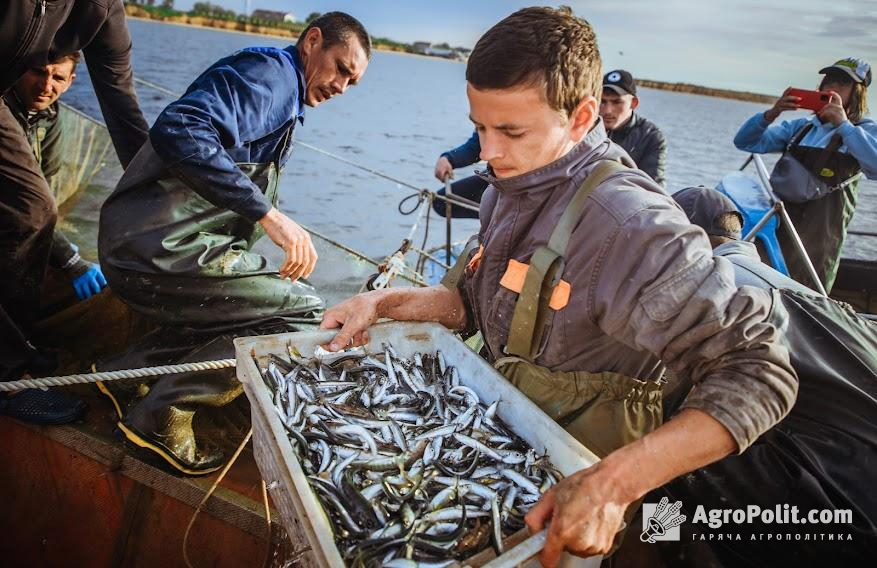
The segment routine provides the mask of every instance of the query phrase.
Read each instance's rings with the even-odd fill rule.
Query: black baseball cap
[[[630,94],[636,96],[636,84],[632,75],[628,71],[619,69],[611,71],[604,76],[603,81],[603,89],[607,88],[611,89],[620,95]]]
[[[740,239],[741,233],[729,231],[719,226],[716,221],[724,214],[731,213],[737,215],[740,220],[741,228],[743,224],[743,217],[731,199],[717,190],[702,186],[696,186],[683,189],[673,194],[673,199],[678,203],[692,223],[704,229],[708,235]]]

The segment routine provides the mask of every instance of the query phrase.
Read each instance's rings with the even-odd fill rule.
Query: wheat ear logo
[[[643,505],[643,531],[640,536],[640,541],[654,543],[658,540],[679,540],[679,526],[686,520],[686,516],[678,514],[682,507],[681,500],[669,505],[668,497],[663,497],[657,505],[647,503]]]

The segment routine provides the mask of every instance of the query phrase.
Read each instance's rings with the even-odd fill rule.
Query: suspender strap
[[[825,178],[832,176],[823,176],[823,170],[837,154],[838,149],[843,145],[843,140],[841,134],[834,134],[829,142],[818,154],[814,160],[803,160],[800,154],[792,154],[818,181],[828,184],[830,182]],[[787,152],[800,148],[815,151],[819,150],[806,147],[801,147],[800,143],[809,131],[814,127],[813,123],[807,123],[792,139],[787,148]],[[838,181],[834,179],[837,183],[831,187],[832,190],[842,188],[852,180],[858,173],[857,171],[849,175],[846,169],[843,174],[839,174],[839,177],[846,177],[845,180]],[[832,170],[837,169],[833,163]]]
[[[458,258],[455,264],[449,269],[441,280],[441,284],[451,290],[455,290],[459,288],[467,265],[473,252],[479,247],[479,240],[477,236],[473,236],[467,243]]]
[[[792,137],[786,150],[798,145],[814,126],[812,122],[810,122],[800,129],[796,135]]]
[[[506,348],[506,354],[520,357],[530,361],[534,360],[541,341],[542,330],[547,312],[547,306],[554,286],[562,273],[564,258],[559,254],[544,245],[538,248],[532,256],[523,287],[516,303]]]
[[[564,258],[573,229],[581,218],[586,201],[595,188],[611,175],[623,169],[623,165],[615,161],[603,160],[586,179],[568,204],[552,233],[548,245],[539,246],[532,256],[522,290],[517,300],[506,346],[506,353],[532,361],[536,358],[541,343],[548,307],[553,290],[560,280],[565,266]]]
[[[293,119],[292,124],[289,126],[284,135],[280,145],[278,147],[278,151],[275,157],[274,161],[278,174],[280,173],[281,165],[281,161],[289,146],[292,140],[293,133],[295,126],[295,119]]]

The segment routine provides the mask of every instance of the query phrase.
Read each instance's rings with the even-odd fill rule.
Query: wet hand
[[[823,123],[828,122],[832,124],[835,128],[839,126],[848,119],[839,94],[831,90],[831,97],[829,102],[816,114]]]
[[[439,181],[443,182],[448,179],[453,177],[453,167],[448,159],[444,156],[440,156],[436,163],[434,175]]]
[[[788,94],[789,89],[788,87],[782,96],[778,98],[773,107],[764,113],[764,117],[769,123],[774,121],[783,111],[796,110],[799,108],[800,97]]]
[[[618,476],[610,474],[607,469],[598,464],[590,468],[579,472],[563,480],[547,492],[525,517],[525,521],[531,533],[536,533],[550,523],[545,546],[540,556],[540,562],[547,567],[558,566],[563,550],[582,557],[608,553],[612,548],[615,536],[622,527],[625,510],[634,499],[627,497],[618,482]]]
[[[295,281],[302,277],[308,277],[314,270],[318,257],[308,232],[274,207],[259,222],[263,227],[271,240],[285,251],[286,257],[279,270],[280,276]]]
[[[324,314],[320,329],[341,329],[325,348],[330,351],[338,351],[345,348],[368,344],[368,334],[367,329],[379,319],[378,309],[381,291],[373,291],[357,295],[327,310]]]

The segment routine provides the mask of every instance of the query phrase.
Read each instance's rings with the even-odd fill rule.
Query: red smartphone
[[[798,97],[801,99],[798,104],[800,108],[807,109],[817,112],[821,110],[830,100],[831,96],[831,92],[806,90],[794,88],[790,88],[786,94]]]

